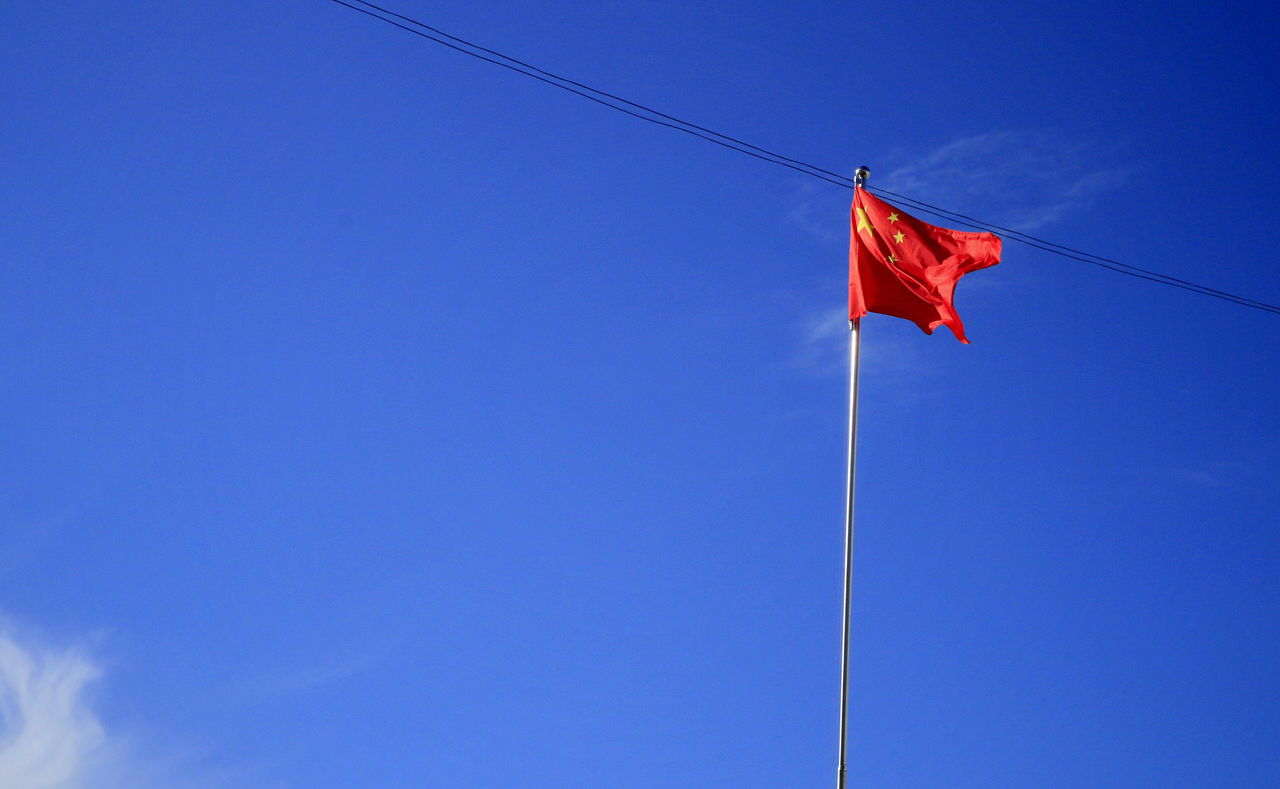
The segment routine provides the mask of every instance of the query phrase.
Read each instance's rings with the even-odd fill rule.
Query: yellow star
[[[898,259],[895,255],[891,254],[887,257],[891,263],[895,263],[899,260]]]
[[[895,212],[890,214],[888,218],[891,223],[899,221],[899,215]]]
[[[894,237],[897,243],[901,244],[905,238],[905,234],[901,232],[894,235]]]
[[[859,233],[865,229],[869,236],[874,234],[874,229],[871,224],[868,216],[863,208],[859,207],[855,210],[858,217],[856,229]]]

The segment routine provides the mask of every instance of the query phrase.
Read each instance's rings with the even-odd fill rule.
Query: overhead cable
[[[471,42],[412,18],[364,0],[331,0],[336,3],[458,52],[521,74],[640,120],[688,134],[757,159],[775,164],[843,188],[855,189],[853,178],[755,145],[735,137],[684,120],[639,103],[556,74],[497,51]],[[1048,253],[1097,266],[1121,274],[1274,314],[1280,314],[1279,306],[1202,285],[1045,240],[1020,231],[981,220],[878,187],[866,187],[872,192],[890,196],[916,210],[975,229],[997,233],[1012,240]]]

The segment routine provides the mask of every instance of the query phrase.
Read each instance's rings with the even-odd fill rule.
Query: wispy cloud
[[[1064,141],[1051,134],[998,131],[957,139],[929,152],[898,150],[890,158],[911,161],[885,174],[876,174],[874,182],[894,191],[1027,233],[1059,220],[1072,211],[1087,205],[1093,198],[1123,185],[1129,174],[1122,168],[1096,164],[1105,160],[1098,147],[1088,142]]]
[[[96,689],[106,680],[102,666],[82,647],[50,646],[31,636],[19,636],[8,622],[0,623],[0,787],[22,789],[224,789],[228,787],[265,786],[271,783],[246,771],[210,768],[194,751],[178,752],[125,731],[107,727],[92,704]]]
[[[53,514],[39,520],[14,522],[6,521],[0,535],[0,576],[6,576],[27,565],[42,553],[57,535],[66,519],[65,514]]]
[[[876,369],[877,381],[900,397],[908,396],[911,390],[924,389],[932,372],[920,350],[917,334],[920,330],[911,324],[896,325],[892,322],[876,320],[878,330],[874,334],[864,337],[860,345],[860,367]],[[817,375],[825,377],[848,376],[849,326],[847,307],[841,305],[812,311],[803,318],[799,331],[801,340],[795,360],[797,365]]]
[[[795,361],[797,366],[820,376],[846,375],[847,369],[849,324],[847,307],[837,307],[811,311],[802,318],[802,324],[799,328],[800,340]]]
[[[236,703],[244,704],[261,702],[281,697],[302,694],[343,681],[370,670],[387,657],[393,651],[390,643],[379,646],[371,647],[362,652],[333,657],[327,660],[296,665],[273,672],[260,675],[245,682],[229,697]]]
[[[885,171],[873,167],[872,184],[989,222],[1025,232],[1036,231],[1088,206],[1095,198],[1123,186],[1129,178],[1129,170],[1113,164],[1115,157],[1091,141],[1066,140],[1050,132],[1025,132],[1005,130],[958,138],[931,150],[902,148],[888,152],[881,161],[906,163]],[[797,179],[797,189],[787,213],[788,220],[824,244],[847,240],[847,196],[818,184]],[[948,222],[923,216],[926,221]]]
[[[845,195],[833,195],[833,190],[808,182],[798,182],[794,194],[791,199],[792,205],[787,212],[787,219],[793,224],[799,227],[823,244],[847,243],[848,235],[846,211],[848,200]]]
[[[1238,461],[1210,461],[1200,467],[1192,467],[1172,468],[1167,470],[1167,476],[1181,485],[1207,489],[1225,489],[1242,484],[1249,485],[1253,480],[1253,469],[1249,464]]]
[[[0,786],[30,789],[58,789],[83,786],[88,775],[87,766],[100,753],[105,741],[104,729],[85,702],[85,689],[102,674],[97,665],[75,650],[54,651],[23,648],[8,633],[0,633],[0,725]]]

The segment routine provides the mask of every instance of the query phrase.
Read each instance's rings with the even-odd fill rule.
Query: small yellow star
[[[887,257],[891,263],[895,263],[899,260],[898,259],[895,255],[891,254]]]
[[[905,234],[901,232],[894,235],[894,237],[897,243],[901,244],[905,238]]]
[[[899,221],[899,215],[895,212],[889,215],[888,219],[891,223]]]
[[[874,235],[874,229],[871,224],[868,216],[863,208],[857,207],[856,212],[858,219],[856,229],[859,233],[864,230],[870,235]]]

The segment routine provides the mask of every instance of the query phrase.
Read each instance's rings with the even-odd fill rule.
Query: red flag
[[[966,232],[937,227],[918,220],[873,196],[864,188],[855,191],[851,217],[850,266],[850,320],[857,320],[869,311],[904,318],[915,323],[928,335],[939,325],[947,325],[961,342],[968,343],[962,324],[953,304],[955,285],[963,274],[998,264],[1001,251],[1001,239],[990,233]]]

